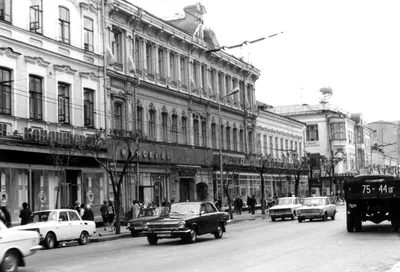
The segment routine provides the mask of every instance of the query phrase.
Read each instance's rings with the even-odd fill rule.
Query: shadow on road
[[[180,239],[159,239],[157,245],[154,245],[158,247],[166,246],[170,246],[174,245],[178,246],[187,245],[195,245],[200,243],[204,243],[208,242],[209,243],[213,241],[219,242],[217,241],[220,240],[226,240],[230,238],[225,236],[220,239],[216,239],[212,236],[208,237],[204,236],[205,237],[198,237],[198,240],[194,243],[187,243]],[[149,245],[148,243],[148,246],[155,246],[153,245]]]

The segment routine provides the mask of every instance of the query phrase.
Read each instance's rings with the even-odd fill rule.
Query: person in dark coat
[[[1,209],[2,213],[3,211],[4,217],[4,223],[8,228],[12,227],[11,222],[11,216],[7,208],[5,207],[7,206],[2,206]]]
[[[25,225],[28,224],[29,220],[30,217],[32,213],[30,209],[28,207],[28,203],[26,202],[25,201],[22,205],[23,209],[20,212],[19,218],[21,218],[21,225]]]
[[[82,220],[85,220],[94,221],[94,213],[92,209],[91,208],[90,204],[87,204],[84,208],[84,212],[82,218]]]
[[[107,213],[108,207],[108,203],[105,199],[103,202],[103,204],[100,209],[101,214],[103,221],[103,225],[105,231],[106,229],[106,228],[108,221],[108,217]]]
[[[241,197],[242,196],[238,196],[237,200],[237,204],[238,214],[241,215],[243,206],[243,201]]]
[[[255,207],[257,203],[256,198],[255,200],[255,195],[253,195],[252,198],[249,199],[250,203],[249,205],[250,207],[251,214],[255,214]]]

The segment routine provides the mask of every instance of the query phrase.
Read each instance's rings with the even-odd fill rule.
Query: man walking
[[[25,201],[22,205],[23,209],[20,211],[20,215],[19,216],[21,219],[21,225],[25,225],[28,224],[30,216],[32,213],[30,209],[28,207],[28,203],[26,202]]]
[[[107,216],[108,202],[105,200],[104,199],[103,204],[100,209],[101,214],[103,221],[104,230],[106,230],[106,228],[108,220]]]

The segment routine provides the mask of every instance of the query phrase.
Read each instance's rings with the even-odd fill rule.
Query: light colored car
[[[28,230],[34,230],[40,233],[40,243],[44,245],[45,248],[50,249],[56,247],[60,242],[64,242],[76,240],[81,245],[86,245],[89,241],[89,237],[93,235],[96,231],[95,221],[82,220],[76,210],[68,209],[54,209],[52,210],[46,210],[34,212],[30,217],[29,224],[21,226],[14,227],[11,229]]]
[[[39,236],[38,232],[34,231],[21,231],[8,228],[0,221],[0,271],[17,271],[18,266],[25,266],[25,262],[24,258],[35,253],[35,252],[43,247],[39,245]]]
[[[279,198],[278,201],[277,205],[275,205],[269,209],[269,214],[271,218],[272,222],[276,220],[276,218],[280,218],[285,221],[285,218],[291,218],[292,220],[296,217],[297,213],[297,209],[302,205],[299,198],[297,197],[285,197],[283,198]]]
[[[311,221],[315,218],[321,218],[325,222],[329,216],[334,221],[337,210],[336,212],[336,206],[329,197],[310,197],[304,199],[303,206],[297,210],[298,222],[300,223],[306,219],[308,219]]]

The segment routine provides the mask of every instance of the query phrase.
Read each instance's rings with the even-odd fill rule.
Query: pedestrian
[[[233,210],[237,215],[238,213],[238,196],[234,196],[233,201]]]
[[[250,197],[250,206],[251,214],[253,214],[254,216],[255,212],[255,207],[257,203],[256,198],[255,200],[255,195],[253,195],[251,199]]]
[[[166,207],[165,206],[169,205],[169,203],[167,199],[168,198],[164,198],[164,201],[162,203],[162,207]]]
[[[82,220],[94,221],[94,213],[92,209],[91,208],[90,204],[87,204],[84,208],[84,212],[82,218]]]
[[[107,215],[108,205],[106,199],[105,201],[104,199],[103,204],[100,209],[101,215],[102,217],[104,230],[106,230],[107,223],[108,221]]]
[[[6,206],[1,206],[1,210],[4,215],[4,222],[3,222],[8,228],[12,227],[11,220],[11,216]]]
[[[82,203],[80,206],[80,210],[79,212],[81,219],[83,217],[85,210],[85,204]]]
[[[132,211],[132,219],[138,218],[139,214],[140,214],[140,205],[139,207],[138,201],[134,200],[133,202]]]
[[[238,214],[241,215],[243,206],[243,201],[240,195],[238,198],[238,204],[237,202],[238,210]]]
[[[251,200],[250,196],[247,196],[247,200],[246,203],[249,209],[249,213],[251,213],[251,207],[250,203],[251,205]]]
[[[75,201],[75,205],[74,208],[78,213],[79,215],[80,213],[80,202],[79,201]]]
[[[25,201],[22,205],[22,210],[20,211],[19,218],[21,218],[21,225],[25,225],[28,224],[29,220],[30,217],[32,213],[30,209],[28,207],[28,203],[26,202]]]
[[[272,205],[276,205],[278,202],[278,197],[276,193],[275,193],[273,198],[273,202]]]
[[[113,231],[114,229],[114,225],[115,211],[112,201],[109,201],[108,204],[107,211],[108,221],[110,225],[110,231]]]

